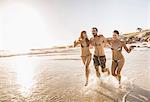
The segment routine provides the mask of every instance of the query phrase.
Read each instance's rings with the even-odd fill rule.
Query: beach
[[[119,89],[116,83],[117,81],[112,76],[108,76],[102,73],[102,78],[98,79],[95,76],[95,70],[93,64],[93,60],[91,61],[90,68],[91,71],[89,81],[89,85],[86,87],[84,86],[85,82],[85,78],[84,73],[85,70],[81,60],[80,53],[80,48],[62,48],[60,49],[51,49],[47,51],[43,51],[43,54],[41,49],[39,53],[26,54],[22,55],[9,57],[9,56],[0,58],[0,102],[120,102],[124,101],[131,102],[149,102],[150,100],[150,59],[149,61],[150,55],[149,56],[150,48],[136,48],[129,54],[123,51],[126,61],[122,71],[123,77],[122,79],[124,88]],[[106,48],[107,66],[109,68],[111,68],[111,50]]]

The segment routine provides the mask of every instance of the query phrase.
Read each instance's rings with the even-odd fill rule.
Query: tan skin
[[[89,42],[87,42],[86,37],[87,39],[87,35],[86,32],[82,31],[84,32],[81,32],[81,34],[80,38],[76,41],[74,43],[74,47],[78,45],[79,43],[81,46],[81,55],[82,61],[85,66],[85,71],[86,81],[85,86],[89,85],[88,84],[89,74],[90,72],[89,65],[91,61],[91,53],[89,49]]]
[[[107,43],[107,42],[106,38],[102,35],[97,35],[98,31],[97,33],[96,29],[92,29],[92,33],[94,37],[90,39],[90,42],[92,46],[94,46],[95,49],[94,54],[94,55],[99,56],[105,56],[105,52],[104,49]],[[95,65],[94,65],[96,72],[96,76],[99,77],[100,77],[100,75],[99,66]],[[108,75],[110,73],[108,68],[104,68],[103,72],[108,72]]]
[[[124,57],[122,53],[122,48],[124,48],[128,54],[129,53],[130,53],[133,48],[134,47],[130,47],[128,48],[124,42],[120,41],[119,36],[120,35],[114,32],[113,35],[112,40],[107,40],[112,49],[112,64],[111,71],[112,75],[116,77],[118,80],[120,85],[121,83],[121,71],[123,67],[125,61]]]

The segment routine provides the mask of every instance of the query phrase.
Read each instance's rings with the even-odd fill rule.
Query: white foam
[[[103,83],[109,87],[109,86],[115,88],[115,89],[119,88],[123,90],[121,91],[127,91],[127,90],[132,88],[132,82],[131,81],[126,78],[128,77],[122,76],[121,81],[121,86],[118,81],[114,76],[110,75],[111,76],[101,76],[100,79],[101,83]]]

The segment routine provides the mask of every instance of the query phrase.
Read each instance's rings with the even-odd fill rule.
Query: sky
[[[91,30],[92,27],[97,27],[99,30],[99,34],[103,34],[104,36],[109,37],[112,35],[112,31],[116,29],[120,31],[121,33],[132,32],[136,31],[136,28],[139,27],[146,29],[150,27],[150,0],[12,0],[1,0],[0,3],[0,50],[6,49],[11,50],[23,50],[33,48],[39,48],[50,47],[56,45],[60,45],[71,44],[74,40],[78,38],[82,30],[86,30],[89,37],[92,37]]]
[[[148,0],[148,14],[147,18],[148,24],[147,22],[147,27],[150,27],[150,0]]]

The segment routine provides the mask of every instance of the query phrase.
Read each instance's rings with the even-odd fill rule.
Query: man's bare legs
[[[107,57],[103,56],[101,58],[100,56],[99,62],[100,60],[101,71],[104,72],[102,73],[107,72],[109,76],[110,74],[109,68],[106,68],[106,58]]]
[[[99,79],[100,76],[99,67],[98,65],[95,65],[96,75]]]
[[[102,72],[107,72],[108,74],[109,76],[110,74],[109,68],[102,68]]]

